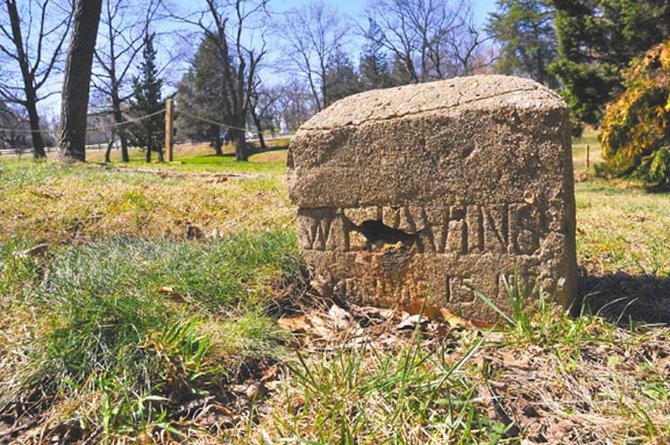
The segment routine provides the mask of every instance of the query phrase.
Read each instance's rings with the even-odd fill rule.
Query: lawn
[[[283,150],[254,155],[248,163],[236,163],[231,156],[211,156],[207,148],[179,147],[175,164],[99,165],[95,153],[85,167],[0,158],[0,300],[5,314],[0,320],[0,443],[82,442],[139,443],[437,443],[587,443],[666,444],[670,442],[670,329],[660,324],[670,321],[670,195],[646,193],[638,184],[597,178],[582,165],[586,143],[597,161],[597,140],[589,137],[575,142],[575,164],[581,173],[576,184],[581,301],[568,313],[546,302],[544,294],[531,306],[518,295],[523,283],[510,283],[509,293],[519,310],[494,329],[480,327],[435,308],[419,304],[393,311],[350,305],[344,308],[318,296],[318,281],[309,281],[296,246],[293,208],[287,200]]]

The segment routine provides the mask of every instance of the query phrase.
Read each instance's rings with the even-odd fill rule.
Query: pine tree
[[[224,78],[224,72],[227,64],[234,72],[238,68],[234,57],[229,56],[228,60],[224,59],[220,48],[211,36],[205,36],[201,41],[188,72],[183,77],[179,87],[178,100],[180,108],[189,114],[198,116],[213,122],[229,122],[229,110],[225,107],[230,100],[227,84]],[[180,118],[182,130],[191,137],[203,141],[207,140],[215,150],[216,155],[223,156],[223,133],[230,140],[232,133],[229,128],[185,115]]]
[[[179,134],[187,138],[200,142],[208,142],[215,150],[216,155],[222,156],[224,151],[222,149],[223,143],[221,135],[222,128],[218,125],[214,124],[192,117],[196,115],[206,117],[205,108],[203,105],[203,98],[205,97],[196,86],[194,68],[192,67],[183,76],[178,86],[177,101],[177,107],[180,111],[177,117],[178,121]]]
[[[163,80],[158,77],[158,71],[156,65],[156,57],[157,53],[154,47],[155,33],[146,32],[144,40],[143,58],[140,69],[140,75],[132,79],[134,95],[130,105],[130,111],[136,119],[156,113],[165,108],[161,92]],[[151,153],[156,152],[161,163],[163,159],[163,144],[165,137],[164,115],[158,114],[144,119],[133,126],[131,130],[133,143],[138,146],[146,148],[145,157],[146,162],[151,162]]]
[[[553,26],[553,8],[544,0],[497,0],[497,12],[490,14],[487,29],[500,45],[500,55],[496,65],[496,71],[505,74],[527,76],[543,84],[554,88],[558,86],[557,79],[547,71],[549,67],[556,59],[556,38]]]
[[[374,21],[370,21],[370,26],[365,35],[367,42],[363,49],[359,66],[359,76],[362,89],[367,90],[390,87],[394,85],[389,64],[387,55],[384,51],[380,41],[379,34],[381,31],[379,27]]]
[[[357,74],[350,60],[342,50],[338,50],[328,64],[328,68],[326,72],[325,82],[327,86],[327,93],[324,97],[324,104],[327,106],[342,98],[358,93],[362,91],[361,85]]]
[[[415,82],[414,78],[407,68],[407,64],[397,55],[394,55],[392,62],[391,73],[391,77],[393,85],[407,85]]]

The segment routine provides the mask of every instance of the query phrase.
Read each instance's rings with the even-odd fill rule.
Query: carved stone
[[[363,93],[340,100],[304,124],[291,142],[288,161],[290,197],[298,208],[299,246],[312,272],[331,282],[332,288],[343,297],[359,303],[394,306],[427,296],[432,303],[448,307],[464,316],[477,319],[495,319],[495,314],[471,289],[480,290],[504,309],[510,306],[502,282],[517,270],[529,289],[539,285],[564,306],[571,303],[576,293],[575,215],[570,127],[567,107],[557,95],[531,80],[502,76],[475,76]]]

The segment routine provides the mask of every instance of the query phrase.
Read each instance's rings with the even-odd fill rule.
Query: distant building
[[[281,119],[280,122],[280,135],[286,135],[290,133],[290,131],[286,122],[284,119]]]

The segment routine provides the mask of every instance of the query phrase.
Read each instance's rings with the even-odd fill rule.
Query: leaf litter
[[[562,344],[538,345],[511,341],[507,333],[490,324],[466,320],[442,308],[417,300],[395,310],[349,304],[345,307],[327,299],[329,307],[306,308],[302,313],[279,318],[279,327],[293,334],[294,347],[306,354],[330,353],[344,349],[358,349],[369,345],[376,351],[397,351],[409,343],[414,332],[421,332],[424,347],[432,348],[450,341],[455,355],[464,337],[473,333],[484,338],[483,347],[472,357],[480,376],[477,388],[478,397],[489,405],[488,417],[507,425],[507,436],[525,445],[579,443],[667,444],[670,439],[670,343],[667,330],[651,328],[641,343],[639,334],[612,326],[614,338],[588,341],[578,345]]]

